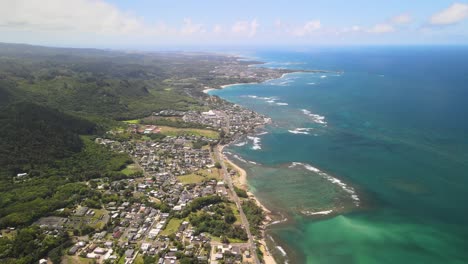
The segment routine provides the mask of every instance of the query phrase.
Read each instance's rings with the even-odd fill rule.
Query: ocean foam
[[[313,122],[318,124],[327,125],[327,122],[325,121],[325,117],[317,114],[314,114],[310,111],[306,109],[301,109],[301,110],[303,113],[304,114],[310,117],[311,117]]]
[[[327,78],[327,76],[326,75],[323,75],[319,77],[321,78],[324,79],[322,78]]]
[[[253,144],[252,149],[255,150],[260,150],[261,148],[260,141],[262,140],[258,137],[248,136],[247,138],[253,141]]]
[[[237,155],[233,155],[234,158],[238,159],[238,160],[243,162],[246,163],[247,163],[247,161],[241,157]]]
[[[302,134],[306,135],[310,134],[309,131],[314,129],[312,128],[297,128],[293,130],[289,130],[287,131],[293,134]]]
[[[247,97],[254,99],[263,100],[269,103],[276,103],[274,102],[278,100],[278,98],[272,97],[262,97],[254,95],[247,95]]]
[[[317,83],[311,82],[306,84],[310,85],[315,85]]]
[[[244,141],[245,142],[240,142],[233,145],[236,146],[240,146],[238,147],[246,145],[248,142]]]
[[[355,189],[338,179],[324,172],[323,172],[319,169],[312,166],[308,164],[297,162],[292,162],[290,166],[288,167],[292,168],[298,166],[302,166],[306,169],[310,171],[314,172],[323,177],[327,180],[334,184],[338,185],[341,189],[348,193],[356,206],[360,206],[360,199],[356,193]]]
[[[302,213],[302,214],[310,216],[315,215],[327,215],[333,212],[333,210],[329,210],[313,212],[313,211],[304,210],[300,212]]]
[[[280,251],[283,256],[287,256],[287,254],[285,250],[280,246],[276,246],[276,248]]]
[[[268,132],[266,131],[262,132],[261,132],[257,134],[256,135],[258,136],[268,134]]]
[[[288,105],[288,103],[278,102],[279,103],[275,103],[280,106],[284,106]]]

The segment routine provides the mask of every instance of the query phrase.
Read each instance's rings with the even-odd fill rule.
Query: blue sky
[[[0,42],[18,42],[47,45],[122,48],[129,48],[167,46],[226,46],[325,45],[448,44],[468,44],[468,1],[422,0],[400,1],[361,0],[347,1],[330,0],[326,1],[300,0],[280,1],[248,0],[227,1],[187,0],[183,1],[135,0],[17,0],[13,1],[0,1]]]

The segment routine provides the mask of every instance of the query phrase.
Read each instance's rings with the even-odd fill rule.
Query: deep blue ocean
[[[275,256],[290,263],[468,263],[468,47],[436,47],[413,46],[409,47],[342,47],[289,50],[266,50],[248,54],[266,64],[252,67],[264,67],[331,71],[324,73],[293,73],[259,84],[234,85],[211,93],[271,117],[273,122],[262,131],[231,146],[227,151],[238,157],[232,160],[247,170],[250,187],[266,206],[287,216],[288,222],[271,226],[268,231],[270,241],[276,241],[270,248]],[[286,257],[280,249],[286,250]]]

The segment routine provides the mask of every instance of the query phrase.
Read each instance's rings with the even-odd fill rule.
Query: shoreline
[[[270,251],[267,245],[266,240],[266,227],[267,227],[279,221],[273,221],[273,215],[272,211],[262,204],[258,198],[251,192],[250,193],[247,178],[247,172],[242,168],[229,159],[223,152],[223,150],[227,145],[219,145],[219,150],[225,162],[234,168],[238,172],[239,176],[234,178],[235,177],[230,176],[235,187],[242,189],[246,191],[249,199],[254,200],[258,206],[262,209],[265,215],[265,219],[262,226],[260,227],[262,236],[258,241],[260,250],[263,252],[263,257],[265,264],[276,264],[278,263],[273,256]],[[278,222],[282,222],[285,220],[281,220]]]
[[[267,245],[267,238],[266,229],[270,226],[287,222],[289,219],[282,214],[274,215],[273,212],[263,205],[260,201],[249,189],[247,173],[244,169],[229,159],[223,152],[224,148],[235,142],[235,139],[224,145],[218,145],[217,147],[221,155],[221,158],[238,172],[239,176],[235,177],[230,176],[233,184],[236,187],[245,190],[249,199],[253,200],[263,211],[265,215],[265,219],[261,226],[260,225],[261,238],[256,241],[259,243],[259,249],[262,251],[265,264],[275,264],[279,263],[273,256],[272,252]],[[295,73],[330,73],[328,72],[342,73],[342,71],[335,71],[313,70],[312,71],[304,70],[276,69],[278,75],[273,78],[261,78],[253,82],[225,84],[215,88],[205,87],[203,93],[211,96],[208,92],[215,90],[221,90],[231,86],[254,84],[262,83],[274,80],[278,80],[286,77],[287,75]],[[282,247],[273,241],[273,248],[277,247],[282,249]],[[285,251],[281,250],[281,254],[286,257]],[[258,64],[252,64],[246,66],[248,67]],[[266,62],[261,62],[259,64],[263,64]],[[263,125],[257,127],[263,127]]]

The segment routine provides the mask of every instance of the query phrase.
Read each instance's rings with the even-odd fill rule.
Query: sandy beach
[[[208,89],[204,89],[203,92],[203,93],[208,94],[210,91],[215,90],[217,89],[211,88],[206,88]]]
[[[250,199],[255,200],[258,206],[262,208],[265,213],[265,221],[262,230],[263,237],[258,241],[260,244],[260,249],[263,253],[264,259],[265,264],[277,264],[277,263],[271,254],[266,245],[264,229],[267,226],[272,222],[272,212],[263,205],[254,194],[248,191],[247,175],[246,171],[227,158],[223,153],[222,156],[226,163],[233,167],[237,171],[239,176],[232,178],[233,184],[237,187],[246,191]],[[221,154],[225,146],[219,146]]]

